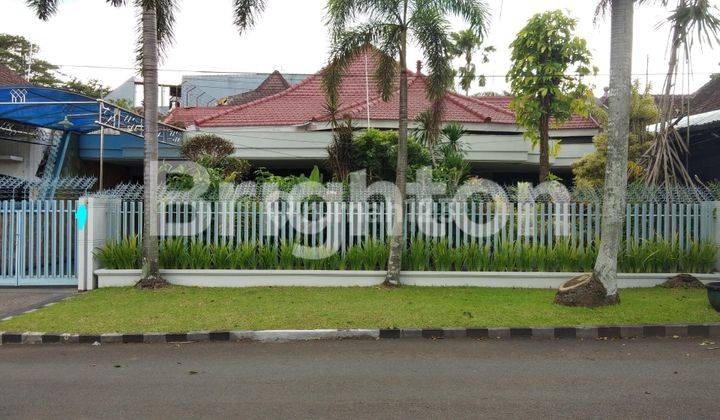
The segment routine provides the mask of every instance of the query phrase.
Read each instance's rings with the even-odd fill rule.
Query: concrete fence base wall
[[[264,270],[161,270],[162,275],[172,284],[184,286],[209,287],[230,287],[234,288],[251,287],[367,287],[379,285],[383,281],[385,272],[377,271],[321,271],[299,270],[276,271]],[[404,285],[435,287],[448,287],[453,286],[519,288],[557,288],[564,282],[582,273],[528,272],[402,272],[401,281]],[[98,280],[98,287],[125,287],[134,285],[140,278],[141,270],[102,270],[95,270]],[[624,288],[653,287],[661,284],[675,274],[669,273],[652,273],[648,274],[619,274],[619,287]],[[720,274],[696,274],[697,278],[706,283],[720,280]]]

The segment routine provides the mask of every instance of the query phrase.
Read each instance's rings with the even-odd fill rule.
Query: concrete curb
[[[676,324],[674,325],[626,325],[582,327],[485,328],[409,329],[360,329],[338,330],[334,329],[304,330],[230,331],[207,331],[183,333],[101,334],[66,334],[35,332],[0,332],[0,344],[120,344],[143,343],[176,343],[238,341],[269,342],[358,339],[403,339],[407,338],[448,339],[466,338],[476,339],[613,339],[669,337],[667,338],[720,338],[720,324]]]

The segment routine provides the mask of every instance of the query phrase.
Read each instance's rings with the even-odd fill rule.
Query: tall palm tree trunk
[[[607,159],[601,227],[601,241],[594,269],[594,277],[604,285],[607,293],[607,304],[619,301],[617,283],[617,259],[619,250],[627,197],[627,167],[632,84],[633,0],[612,0],[611,9],[612,20],[611,39],[611,49]]]
[[[396,176],[396,185],[399,191],[398,202],[394,203],[395,209],[395,218],[393,222],[393,227],[388,264],[388,270],[384,282],[384,286],[398,286],[402,262],[402,256],[404,245],[404,217],[406,190],[408,134],[408,87],[407,64],[407,30],[403,29],[401,36],[401,45],[399,55],[400,74],[399,99],[399,116],[398,149]]]
[[[158,228],[157,205],[158,160],[158,57],[157,16],[155,8],[145,8],[142,12],[142,69],[144,97],[144,117],[145,121],[144,132],[144,201],[145,215],[143,225],[142,249],[143,253],[143,277],[137,285],[142,288],[156,288],[167,284],[160,276],[158,258]]]

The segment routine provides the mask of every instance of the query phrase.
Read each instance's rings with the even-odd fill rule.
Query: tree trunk
[[[398,148],[396,175],[396,185],[399,191],[399,202],[393,203],[395,211],[388,263],[388,270],[383,285],[391,287],[399,285],[399,280],[402,262],[402,256],[404,245],[404,206],[406,194],[408,123],[408,82],[406,57],[407,47],[407,34],[405,28],[401,35],[400,60],[399,115]]]
[[[142,44],[143,53],[142,68],[144,99],[144,210],[142,247],[143,277],[137,285],[141,288],[159,288],[167,284],[160,276],[158,258],[158,228],[157,205],[158,160],[158,69],[157,20],[156,10],[145,8],[142,12]]]
[[[549,140],[549,109],[541,118],[539,130],[540,142],[539,149],[540,147],[539,166],[539,182],[541,183],[546,182],[549,178],[550,171]]]
[[[618,301],[617,274],[617,260],[626,207],[627,181],[627,168],[632,86],[633,0],[612,0],[611,60],[610,67],[609,112],[607,159],[601,227],[601,241],[593,275],[605,286],[609,302]]]

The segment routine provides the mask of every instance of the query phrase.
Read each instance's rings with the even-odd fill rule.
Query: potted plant
[[[708,297],[709,301],[711,305],[716,311],[720,312],[720,282],[714,282],[706,285]]]

